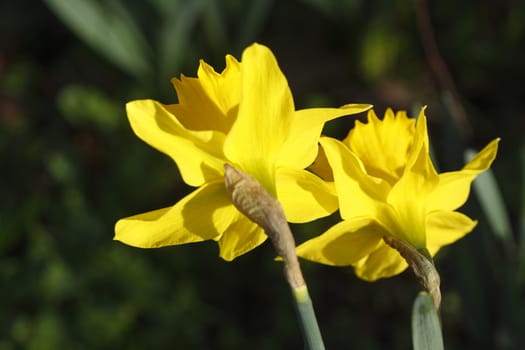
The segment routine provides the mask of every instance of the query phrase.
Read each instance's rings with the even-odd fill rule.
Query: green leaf
[[[517,274],[518,278],[518,282],[521,286],[525,285],[525,244],[522,242],[525,242],[525,143],[521,149],[520,155],[521,171],[522,176],[524,177],[521,192],[521,209],[519,221],[518,225],[518,238],[521,243],[519,246],[519,262]]]
[[[192,56],[187,53],[192,49],[191,34],[195,28],[202,14],[204,2],[203,0],[187,1],[179,2],[168,11],[163,13],[162,25],[159,30],[158,34],[159,40],[159,60],[160,62],[159,75],[162,79],[167,79],[178,74],[184,59]]]
[[[151,74],[151,66],[149,62],[149,55],[151,51],[141,31],[137,26],[129,12],[119,1],[101,2],[90,0],[45,0],[48,6],[73,32],[88,44],[120,68],[140,79],[148,78]]]
[[[424,292],[420,292],[414,302],[412,312],[412,337],[414,350],[443,350],[444,348],[440,322],[435,308],[432,299],[428,293]]]
[[[93,87],[80,84],[69,84],[60,90],[57,97],[57,105],[62,115],[73,125],[94,124],[102,130],[107,131],[113,130],[118,124],[124,120],[124,109],[108,96],[101,91]]]

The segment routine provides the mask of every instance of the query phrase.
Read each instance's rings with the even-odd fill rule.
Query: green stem
[[[324,350],[325,348],[315,314],[314,308],[307,289],[306,285],[292,290],[300,322],[306,349],[309,350]]]

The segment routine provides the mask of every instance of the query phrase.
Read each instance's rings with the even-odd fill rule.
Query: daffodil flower
[[[489,168],[496,156],[499,139],[493,140],[460,170],[438,174],[433,166],[429,153],[429,144],[424,109],[416,120],[408,117],[404,111],[394,115],[393,110],[387,110],[383,120],[378,119],[373,111],[369,111],[367,124],[358,122],[343,142],[332,138],[322,137],[320,142],[332,171],[338,197],[342,221],[330,228],[323,234],[304,243],[297,248],[298,256],[324,264],[339,266],[353,266],[356,273],[360,278],[371,281],[398,274],[407,268],[407,264],[397,251],[384,242],[383,237],[391,237],[409,244],[419,251],[432,256],[443,246],[450,244],[472,231],[477,222],[456,210],[468,199],[471,183],[477,175]],[[317,163],[316,168],[323,168]]]
[[[141,100],[128,103],[126,107],[130,123],[137,136],[155,148],[171,157],[178,166],[183,179],[187,184],[198,188],[172,206],[118,220],[115,229],[115,239],[136,247],[151,248],[210,240],[218,241],[221,257],[228,261],[257,247],[267,238],[262,229],[239,212],[234,206],[224,184],[224,165],[228,164],[249,174],[261,183],[265,189],[281,202],[288,220],[292,222],[304,222],[328,215],[336,210],[338,205],[333,188],[305,169],[315,159],[318,149],[318,140],[324,123],[334,118],[367,110],[371,106],[352,104],[337,108],[319,108],[296,110],[289,86],[271,51],[265,46],[254,44],[244,51],[240,62],[230,55],[226,56],[226,68],[219,74],[210,66],[201,60],[196,78],[182,77],[173,81],[179,100],[179,104],[165,105],[153,100]]]

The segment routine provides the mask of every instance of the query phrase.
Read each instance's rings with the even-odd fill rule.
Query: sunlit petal
[[[394,210],[396,216],[391,218],[389,225],[397,238],[404,240],[417,248],[424,248],[426,243],[426,217],[427,209],[425,204],[429,195],[435,187],[435,183],[430,181],[422,175],[411,171],[406,171],[394,186],[389,194],[387,201]]]
[[[358,218],[356,219],[343,221],[333,226],[324,233],[304,243],[297,247],[297,253],[299,257],[329,265],[342,266],[352,265],[372,252],[381,242],[383,237],[386,233],[382,227],[373,220],[366,218]]]
[[[226,66],[222,73],[218,73],[209,65],[201,60],[198,72],[198,78],[189,78],[182,75],[180,79],[174,78],[172,82],[177,92],[179,104],[165,106],[171,113],[177,116],[178,120],[187,128],[193,130],[215,130],[227,133],[236,117],[238,105],[240,101],[240,63],[233,57],[227,54],[226,59]]]
[[[415,119],[407,117],[405,113],[399,113],[395,118],[392,110],[388,108],[382,121],[378,118],[373,110],[368,111],[368,123],[365,124],[357,121],[355,126],[350,132],[343,142],[361,159],[370,175],[383,178],[393,184],[399,176],[400,177],[407,160],[408,151],[412,143],[413,135],[415,131]]]
[[[489,168],[494,160],[498,149],[499,139],[495,139],[484,148],[470,161],[466,164],[462,170],[443,173],[439,175],[439,184],[436,189],[431,195],[429,199],[428,209],[431,211],[436,210],[454,210],[463,205],[469,196],[471,183],[477,175]]]
[[[336,211],[338,207],[338,201],[333,183],[329,184],[313,174],[304,170],[298,170],[282,168],[277,170],[277,197],[284,209],[288,221],[293,222],[305,222],[329,215]]]
[[[278,165],[284,166],[292,168],[302,169],[311,164],[314,160],[317,154],[318,148],[318,141],[325,122],[338,117],[360,113],[369,109],[373,106],[364,104],[350,104],[337,108],[314,108],[299,110],[295,112],[292,122],[289,136],[281,151],[281,156],[278,161]]]
[[[233,218],[228,213],[233,207],[230,202],[229,197],[222,183],[214,183],[199,188],[182,199],[178,203],[171,207],[140,214],[119,220],[115,227],[115,239],[123,242],[129,245],[144,248],[153,248],[216,239],[225,231]]]
[[[231,162],[242,165],[243,170],[255,177],[271,192],[275,192],[274,173],[275,165],[288,136],[294,116],[294,102],[287,81],[280,69],[275,58],[270,50],[262,45],[254,44],[245,50],[242,57],[241,70],[241,100],[237,119],[233,125],[224,145],[224,152]]]
[[[441,247],[455,242],[473,230],[477,223],[478,222],[461,213],[450,211],[434,211],[427,216],[427,233],[428,231],[427,246],[429,249],[433,247]]]
[[[320,141],[333,172],[335,181],[336,188],[339,198],[339,203],[342,217],[347,218],[363,216],[368,217],[378,218],[386,200],[390,187],[388,183],[380,179],[374,178],[366,174],[364,167],[358,158],[342,143],[338,140],[326,137],[322,137]]]
[[[434,167],[430,156],[429,145],[429,141],[426,116],[424,114],[424,107],[421,111],[417,120],[413,143],[407,157],[405,172],[412,172],[420,174],[429,187],[435,187],[438,181],[438,175]]]
[[[243,254],[255,248],[264,242],[268,238],[261,227],[251,221],[238,211],[236,211],[236,217],[231,222],[218,242],[220,250],[220,255],[225,261],[230,261]]]
[[[231,113],[239,104],[241,96],[241,75],[241,67],[239,62],[231,55],[226,55],[226,66],[224,70],[221,74],[216,73],[214,69],[203,61],[201,61],[198,72],[198,76],[204,91],[206,92],[215,103],[223,115],[229,117],[229,122],[230,126],[233,119]],[[229,125],[225,130],[225,131],[229,130]]]
[[[405,270],[408,266],[406,262],[396,250],[387,245],[382,240],[373,252],[372,252],[366,257],[362,259],[354,265],[354,270],[357,276],[366,281],[372,281],[393,276],[398,274]]]
[[[206,182],[216,180],[222,176],[225,159],[222,153],[222,147],[224,140],[224,134],[214,131],[192,131],[187,129],[177,120],[175,116],[168,112],[161,103],[151,100],[140,100],[127,103],[126,108],[130,123],[136,135],[155,148],[171,157],[177,164],[185,182],[192,186],[199,186]]]

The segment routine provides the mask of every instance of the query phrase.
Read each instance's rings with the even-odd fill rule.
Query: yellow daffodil
[[[298,256],[324,264],[339,266],[353,266],[357,275],[367,281],[395,275],[406,269],[407,264],[398,252],[384,242],[383,237],[390,237],[406,242],[423,253],[433,255],[443,246],[452,243],[471,231],[477,225],[475,221],[455,210],[464,204],[468,197],[471,183],[477,175],[490,167],[496,155],[499,139],[493,140],[460,170],[438,174],[433,166],[429,153],[429,144],[424,109],[416,120],[408,118],[405,112],[394,113],[388,109],[382,121],[370,110],[367,124],[358,122],[343,142],[323,136],[320,141],[332,171],[340,206],[340,213],[343,220],[329,229],[323,234],[304,243],[297,248]]]
[[[179,99],[179,104],[165,105],[153,100],[140,100],[127,103],[127,113],[131,126],[138,137],[172,158],[178,166],[183,179],[187,184],[198,188],[171,207],[148,212],[119,220],[115,228],[115,239],[133,246],[151,248],[209,240],[218,241],[221,256],[226,260],[231,260],[261,244],[267,238],[262,229],[249,220],[234,207],[224,184],[224,165],[228,164],[251,175],[281,202],[289,222],[304,222],[330,214],[337,209],[337,200],[331,187],[305,169],[315,159],[318,149],[318,140],[324,123],[331,119],[368,110],[369,105],[346,105],[340,108],[319,108],[296,110],[288,84],[271,51],[265,46],[254,44],[244,51],[241,63],[231,56],[226,56],[226,68],[219,74],[210,66],[201,60],[196,78],[172,79]]]

